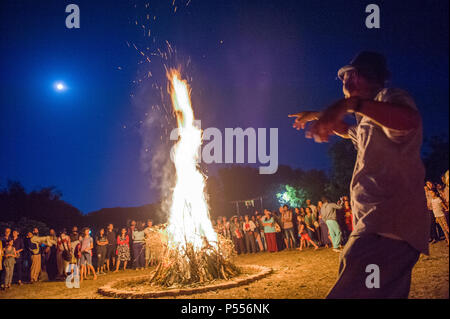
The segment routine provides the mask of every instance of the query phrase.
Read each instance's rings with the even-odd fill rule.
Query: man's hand
[[[306,133],[306,138],[314,138],[315,142],[321,143],[322,142],[327,142],[330,135],[335,134],[345,137],[348,126],[343,120],[345,116],[348,112],[352,112],[356,107],[360,99],[356,97],[351,97],[346,99],[342,99],[338,101],[329,107],[324,111],[320,117],[311,127]]]
[[[318,120],[320,117],[320,112],[310,111],[304,111],[306,112],[302,112],[295,114],[291,114],[287,116],[290,117],[296,117],[293,127],[297,129],[297,130],[304,129],[306,124],[309,122]]]

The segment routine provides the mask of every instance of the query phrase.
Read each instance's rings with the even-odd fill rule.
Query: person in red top
[[[349,201],[345,201],[344,204],[344,209],[345,223],[350,234],[353,230],[353,217],[350,206]]]
[[[127,234],[127,232],[126,228],[122,228],[121,230],[121,234],[117,237],[117,252],[116,250],[117,257],[116,268],[115,272],[118,272],[120,265],[122,261],[124,265],[123,268],[125,271],[128,261],[131,259],[130,254],[130,238]]]

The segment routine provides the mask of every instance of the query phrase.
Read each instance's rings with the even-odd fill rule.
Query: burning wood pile
[[[165,255],[162,260],[158,265],[155,272],[150,281],[154,284],[165,287],[184,286],[189,286],[222,279],[227,280],[240,274],[240,269],[232,263],[232,258],[235,254],[232,241],[221,236],[217,249],[206,242],[204,247],[200,250],[195,250],[193,244],[188,244],[180,249],[167,249]]]

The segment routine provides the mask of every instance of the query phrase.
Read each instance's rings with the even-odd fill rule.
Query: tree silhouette
[[[441,135],[437,135],[425,140],[424,147],[424,154],[423,159],[426,170],[426,179],[435,182],[441,183],[441,177],[448,168],[449,166],[449,145],[448,136]]]
[[[329,182],[324,192],[333,200],[337,200],[341,196],[349,194],[349,190],[356,158],[356,151],[351,141],[346,139],[341,139],[330,146],[328,154],[329,153],[332,161],[332,165]]]

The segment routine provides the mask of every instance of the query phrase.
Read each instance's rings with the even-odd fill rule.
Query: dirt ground
[[[245,286],[199,294],[179,297],[192,299],[196,298],[233,299],[320,299],[325,297],[328,291],[333,285],[337,275],[339,255],[330,249],[321,249],[317,251],[309,249],[302,251],[284,251],[276,253],[262,253],[251,255],[238,256],[236,262],[240,264],[253,264],[271,267],[274,271],[271,275],[258,281]],[[42,282],[32,285],[26,284],[22,286],[15,285],[7,291],[0,291],[0,299],[90,299],[105,298],[97,293],[97,288],[113,280],[132,277],[146,274],[150,270],[144,271],[127,270],[114,274],[99,275],[96,281],[90,280],[84,281],[79,289],[70,289],[66,287],[64,282]],[[416,299],[449,299],[449,250],[444,241],[431,246],[431,256],[421,256],[413,271],[412,283],[410,297]]]

